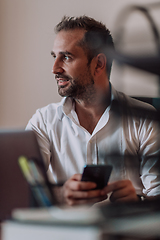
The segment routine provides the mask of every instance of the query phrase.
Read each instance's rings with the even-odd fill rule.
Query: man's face
[[[65,96],[69,96],[75,98],[79,98],[88,97],[89,94],[93,93],[94,89],[94,80],[91,73],[91,65],[88,66],[88,60],[87,56],[82,48],[78,45],[78,41],[82,39],[84,34],[84,30],[76,30],[64,31],[60,31],[57,35],[54,42],[53,50],[51,53],[54,58],[54,63],[52,72],[55,74],[55,79],[57,80],[58,90],[59,94],[64,97]]]

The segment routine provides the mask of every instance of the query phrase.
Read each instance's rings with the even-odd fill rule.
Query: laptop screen
[[[24,208],[31,207],[40,206],[40,207],[47,205],[47,206],[55,204],[54,199],[52,195],[51,186],[48,180],[44,164],[39,148],[35,133],[32,131],[1,131],[0,134],[0,221],[10,218],[12,210],[16,208]],[[32,181],[28,181],[25,174],[26,164],[32,171]],[[45,193],[50,194],[50,203],[44,201],[44,205],[42,200],[46,197]],[[39,178],[43,180],[43,186],[41,181],[38,182],[35,175],[37,170]],[[25,163],[23,162],[25,158]]]

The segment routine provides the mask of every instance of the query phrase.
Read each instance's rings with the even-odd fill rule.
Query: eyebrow
[[[75,56],[73,54],[67,51],[62,52],[64,51],[61,52],[58,54],[62,55],[66,55]],[[52,51],[51,50],[51,55],[54,56],[56,56],[56,54]]]

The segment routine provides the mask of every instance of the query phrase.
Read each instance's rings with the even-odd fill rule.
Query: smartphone
[[[86,181],[95,182],[97,185],[96,189],[101,189],[105,187],[108,183],[109,178],[112,170],[112,166],[110,165],[86,165],[84,168],[81,181]]]

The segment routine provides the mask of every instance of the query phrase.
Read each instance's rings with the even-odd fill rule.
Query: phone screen
[[[96,189],[101,189],[105,187],[108,183],[109,178],[112,170],[112,166],[110,165],[86,165],[84,168],[81,181],[86,181],[95,182],[97,185]]]

